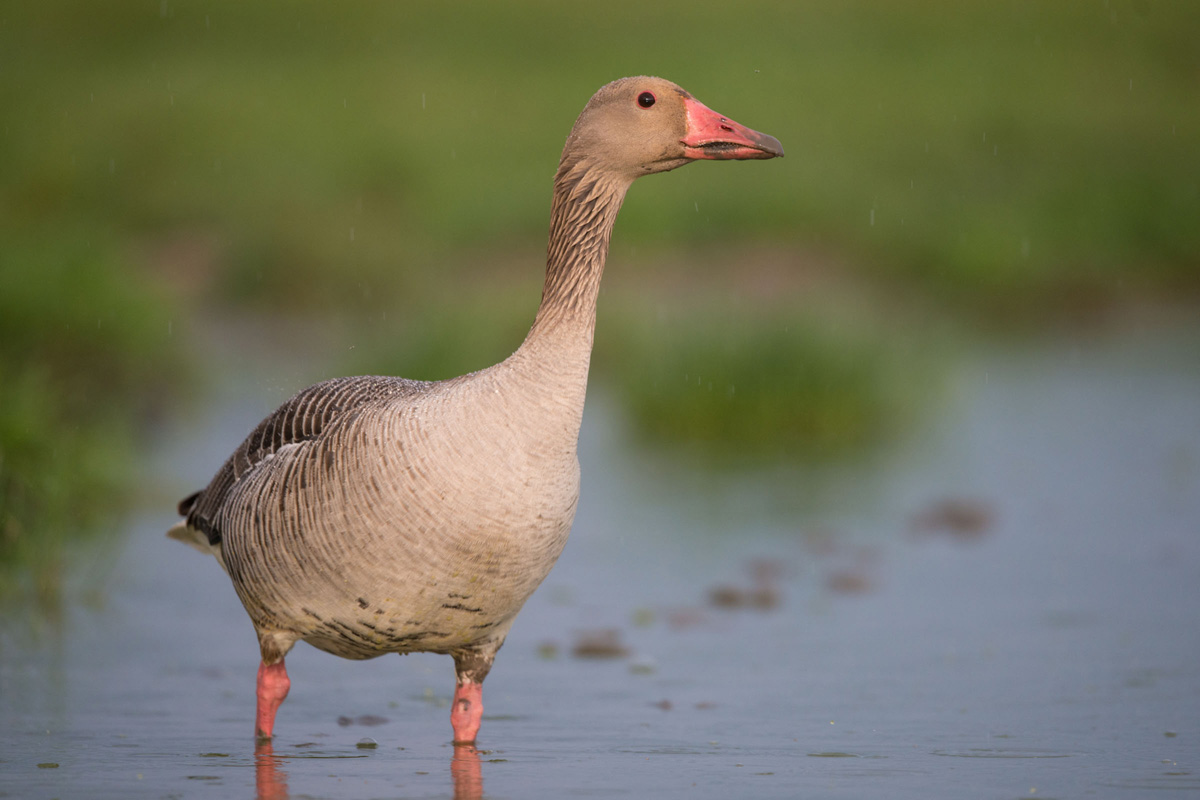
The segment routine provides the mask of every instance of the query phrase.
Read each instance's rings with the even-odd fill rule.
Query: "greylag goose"
[[[592,347],[598,290],[613,226],[627,189],[636,178],[704,159],[765,159],[784,155],[779,141],[720,116],[669,80],[633,76],[605,85],[588,101],[566,141],[554,180],[546,274],[541,302],[527,338],[511,356],[495,366],[453,379],[431,382],[374,376],[331,379],[302,390],[257,425],[204,489],[179,502],[180,521],[168,534],[215,556],[231,580],[257,632],[261,654],[257,683],[256,736],[272,737],[275,715],[291,686],[283,659],[298,640],[344,658],[365,659],[388,653],[432,652],[452,655],[458,678],[450,715],[455,743],[475,742],[482,715],[482,684],[520,609],[553,567],[567,539],[579,497],[580,471],[576,453]]]

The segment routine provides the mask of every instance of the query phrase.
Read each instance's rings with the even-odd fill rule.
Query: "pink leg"
[[[269,740],[272,736],[275,717],[278,708],[288,694],[290,683],[282,658],[278,663],[269,665],[264,662],[260,665],[257,680],[257,699],[256,732],[257,738],[261,740]]]
[[[483,711],[482,696],[482,684],[471,681],[465,681],[457,684],[451,712],[451,720],[454,732],[454,743],[459,744],[474,744],[480,726]]]

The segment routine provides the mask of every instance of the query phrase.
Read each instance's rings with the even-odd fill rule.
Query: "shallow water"
[[[448,713],[454,671],[447,657],[413,656],[350,663],[299,645],[287,660],[293,683],[272,747],[255,751],[252,733],[257,646],[248,620],[216,563],[164,538],[174,498],[202,485],[243,433],[299,381],[265,367],[253,379],[222,388],[207,412],[165,434],[151,467],[165,493],[132,521],[120,552],[81,566],[61,628],[8,617],[0,639],[0,797],[344,798],[359,797],[1146,797],[1158,790],[1200,794],[1200,336],[1182,335],[973,354],[955,369],[951,398],[920,438],[861,466],[730,475],[700,475],[677,461],[630,447],[602,391],[592,393],[581,448],[585,490],[571,542],[555,571],[526,607],[487,681],[480,750],[450,747]],[[573,655],[584,643],[594,657]]]

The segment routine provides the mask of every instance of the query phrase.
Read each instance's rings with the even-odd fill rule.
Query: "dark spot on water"
[[[386,724],[390,721],[386,718],[378,715],[367,714],[356,717],[340,716],[337,719],[337,724],[342,727],[346,727],[351,725],[372,726],[377,726]]]
[[[664,699],[650,705],[664,711],[668,711],[672,710],[673,706],[672,702],[668,699]]]
[[[776,588],[769,586],[763,586],[746,589],[734,586],[724,585],[712,588],[709,593],[709,603],[718,608],[737,609],[747,608],[762,610],[767,610],[777,607],[780,603],[780,593]]]
[[[829,574],[826,579],[826,586],[830,591],[840,594],[864,594],[870,592],[874,588],[872,579],[863,570],[838,570]]]
[[[777,582],[784,576],[784,567],[778,560],[763,558],[750,561],[747,568],[750,578],[749,587],[730,584],[719,585],[711,589],[708,595],[709,603],[717,608],[769,610],[780,606],[782,594]]]
[[[830,752],[818,752],[806,754],[810,757],[831,758],[861,758],[858,754],[843,752],[832,751]]]
[[[744,594],[742,590],[736,587],[728,586],[717,586],[709,590],[709,600],[712,605],[723,608],[734,608],[744,606]]]
[[[620,642],[620,632],[614,628],[582,632],[572,650],[572,655],[577,658],[589,658],[593,659],[612,658],[623,658],[629,655],[629,650]]]
[[[919,535],[943,534],[950,538],[962,541],[975,540],[987,533],[991,527],[995,516],[992,507],[986,502],[971,498],[946,498],[932,503],[913,517],[910,527],[913,533]]]
[[[59,763],[55,762],[43,762],[36,765],[39,769],[48,769],[59,768]]]

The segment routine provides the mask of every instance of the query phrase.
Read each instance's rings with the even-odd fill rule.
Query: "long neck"
[[[588,167],[587,162],[563,160],[555,177],[546,273],[541,302],[532,328],[521,349],[558,362],[554,368],[575,373],[582,368],[584,381],[593,340],[598,292],[614,224],[630,181]]]

